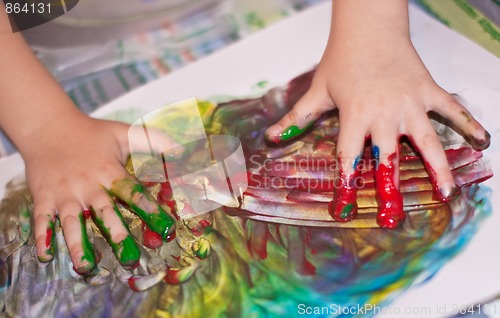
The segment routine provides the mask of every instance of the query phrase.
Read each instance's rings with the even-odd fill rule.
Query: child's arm
[[[338,108],[340,116],[340,132],[338,142],[337,154],[342,163],[346,175],[354,174],[353,163],[356,157],[361,154],[366,136],[371,136],[372,144],[379,149],[380,163],[386,165],[393,161],[397,168],[397,157],[391,160],[391,155],[396,153],[399,136],[408,136],[430,166],[429,171],[444,199],[451,194],[455,186],[442,146],[427,116],[428,111],[434,111],[453,122],[472,141],[474,148],[483,149],[488,147],[490,136],[468,111],[449,94],[436,84],[420,59],[410,40],[409,33],[408,3],[404,0],[334,0],[330,35],[325,52],[316,72],[311,88],[287,115],[266,132],[271,140],[280,140],[284,130],[295,124],[299,129],[288,130],[298,132],[326,111]],[[399,186],[397,171],[394,175],[394,186]]]
[[[95,259],[92,250],[87,243],[81,224],[82,210],[94,209],[96,217],[101,219],[110,232],[111,240],[116,246],[116,253],[127,253],[132,257],[138,257],[136,244],[122,246],[129,233],[114,210],[114,203],[105,189],[110,189],[114,186],[127,185],[126,189],[117,189],[117,193],[122,193],[122,200],[132,202],[149,213],[159,213],[157,204],[149,195],[134,192],[135,187],[129,186],[136,183],[127,173],[123,166],[129,151],[127,135],[129,126],[121,123],[93,119],[80,112],[54,79],[39,62],[20,34],[13,34],[3,7],[0,11],[0,126],[10,137],[19,150],[25,160],[28,185],[34,200],[35,233],[38,258],[45,262],[52,259],[54,250],[51,235],[55,214],[59,217],[75,268],[81,273],[89,272],[95,265]],[[126,266],[131,260],[125,258],[121,259]],[[124,251],[125,247],[133,250]],[[128,179],[132,181],[122,182]]]

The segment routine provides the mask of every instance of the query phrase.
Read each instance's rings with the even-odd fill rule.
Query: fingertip
[[[460,192],[459,187],[458,187],[453,183],[448,182],[449,183],[439,186],[440,201],[445,202],[449,202],[454,200],[458,196]]]
[[[47,263],[53,260],[54,255],[53,254],[45,253],[47,252],[42,252],[37,255],[38,260],[43,263]]]
[[[92,243],[91,243],[87,234],[86,221],[87,217],[85,212],[81,211],[77,216],[73,214],[68,215],[61,221],[63,228],[66,242],[68,246],[70,255],[76,272],[81,275],[89,275],[96,266],[96,259]]]
[[[491,140],[491,136],[488,131],[485,130],[483,136],[478,138],[474,136],[470,135],[468,135],[466,139],[469,144],[473,147],[473,149],[480,151],[487,149],[490,145]]]
[[[265,137],[269,140],[275,143],[279,143],[280,141],[279,135],[282,131],[283,130],[279,124],[280,123],[277,123],[268,128],[265,132]]]
[[[56,219],[55,214],[51,213],[38,213],[39,209],[35,208],[35,233],[36,241],[35,239],[36,248],[38,259],[42,262],[48,262],[52,260],[55,254],[55,229]]]
[[[139,263],[141,254],[140,250],[138,246],[130,234],[123,241],[119,243],[119,249],[117,257],[121,265],[125,268],[133,269],[137,267]]]
[[[92,275],[93,272],[96,267],[95,259],[93,260],[84,260],[85,254],[86,253],[81,253],[76,256],[77,259],[83,259],[80,261],[73,261],[73,267],[74,271],[80,275],[85,276]]]

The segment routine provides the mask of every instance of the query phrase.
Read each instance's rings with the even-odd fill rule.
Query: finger
[[[92,245],[89,240],[86,229],[86,219],[87,217],[82,210],[83,210],[80,204],[72,203],[64,203],[58,210],[60,220],[65,240],[69,250],[70,256],[73,262],[74,270],[78,273],[82,275],[90,273],[96,266],[95,256]]]
[[[140,251],[129,231],[127,226],[120,213],[116,205],[111,198],[104,193],[100,193],[95,196],[91,202],[91,215],[94,222],[112,249],[115,256],[122,266],[132,268],[138,265],[140,257]]]
[[[329,97],[325,94],[314,93],[313,91],[308,91],[295,105],[279,122],[267,129],[266,133],[266,137],[273,142],[277,143],[295,138],[307,130],[321,114],[329,110],[334,109],[333,103]]]
[[[160,235],[165,241],[175,230],[175,219],[161,207],[143,185],[129,178],[123,178],[112,183],[110,190],[112,194],[116,196],[127,208],[139,216],[146,224],[150,229]]]
[[[38,259],[42,262],[47,262],[52,260],[56,251],[55,246],[55,225],[56,221],[55,208],[53,204],[46,200],[34,200],[35,204],[33,213],[34,217],[36,248]]]
[[[426,169],[434,186],[435,192],[439,199],[446,202],[453,198],[457,191],[457,189],[445,154],[441,143],[437,135],[426,115],[421,118],[414,118],[414,123],[419,123],[410,126],[408,131],[410,139],[423,158]]]
[[[441,103],[434,107],[435,111],[452,122],[454,124],[465,134],[465,138],[474,149],[479,150],[485,150],[490,144],[490,134],[485,129],[472,115],[460,102],[460,99],[458,95],[451,95],[445,92],[444,91],[445,97]]]
[[[334,191],[333,200],[329,204],[329,212],[333,219],[339,222],[347,222],[357,217],[357,203],[356,199],[360,172],[358,165],[363,156],[364,143],[365,143],[366,130],[360,128],[352,116],[343,116],[340,113],[340,128],[337,145],[336,176],[334,182]]]
[[[376,126],[372,128],[372,153],[373,157],[376,161],[375,170],[375,175],[376,195],[379,208],[376,219],[378,224],[381,228],[394,229],[401,225],[407,217],[403,211],[403,199],[399,189],[399,170],[398,131],[397,127],[390,128],[387,124],[384,126]]]

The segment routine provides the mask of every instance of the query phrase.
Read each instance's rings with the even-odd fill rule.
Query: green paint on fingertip
[[[92,244],[90,242],[87,234],[85,217],[83,211],[79,214],[80,223],[81,227],[81,238],[83,254],[81,261],[84,262],[84,261],[88,262],[89,269],[94,267],[95,265],[95,257]]]
[[[133,203],[129,205],[133,212],[137,214],[148,226],[151,230],[162,236],[162,240],[166,240],[172,227],[175,225],[175,220],[167,214],[167,212],[160,206],[158,206],[158,213],[148,213],[140,208]]]
[[[285,141],[294,138],[299,135],[305,132],[313,123],[312,122],[309,124],[301,129],[296,125],[292,125],[285,129],[280,135],[280,140],[283,141]]]
[[[110,229],[106,227],[103,220],[97,216],[95,210],[91,207],[91,212],[92,218],[94,222],[101,232],[101,233],[107,241],[116,257],[122,265],[131,265],[139,260],[140,256],[140,251],[130,234],[130,232],[121,214],[115,204],[114,209],[116,213],[127,230],[129,234],[122,242],[118,243],[114,242],[111,236]]]
[[[131,193],[132,195],[138,192],[144,194],[146,190],[144,186],[143,185],[139,183],[135,183],[132,188],[132,193]]]
[[[116,255],[122,265],[132,265],[136,263],[140,258],[141,253],[137,245],[131,235],[128,235],[121,243],[117,244],[120,255]]]

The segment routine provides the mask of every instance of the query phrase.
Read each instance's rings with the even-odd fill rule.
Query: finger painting
[[[189,218],[190,206],[182,198],[173,197],[168,180],[112,189],[123,200],[116,200],[116,211],[130,230],[129,249],[108,243],[110,238],[95,212],[82,223],[84,232],[95,252],[96,268],[88,275],[79,275],[74,271],[57,219],[51,221],[51,242],[46,247],[55,253],[52,262],[42,263],[37,260],[33,235],[27,230],[26,210],[32,208],[32,200],[24,185],[11,183],[1,206],[0,239],[0,307],[10,316],[36,314],[40,316],[74,315],[85,316],[239,317],[286,317],[309,311],[315,316],[355,316],[350,308],[365,304],[372,305],[368,316],[375,314],[374,309],[386,306],[402,292],[429,279],[466,246],[490,212],[489,190],[479,184],[493,175],[479,152],[472,149],[465,140],[442,124],[435,121],[458,189],[456,196],[445,202],[438,196],[419,154],[403,139],[399,146],[400,196],[395,199],[387,191],[395,191],[390,177],[392,165],[381,167],[373,156],[371,142],[367,140],[364,151],[351,165],[352,175],[342,176],[342,164],[336,155],[336,142],[339,129],[337,113],[327,113],[300,135],[277,144],[266,140],[263,132],[289,110],[308,88],[313,73],[305,73],[283,87],[274,88],[260,98],[237,99],[217,104],[204,101],[203,121],[209,135],[231,135],[240,139],[246,159],[248,186],[239,196],[237,206],[226,206]],[[150,193],[160,205],[159,211],[171,211],[175,216],[168,219],[142,219],[127,209],[135,210],[136,201],[145,200],[141,193]],[[124,268],[121,264],[138,259],[137,266]],[[150,230],[161,226],[160,235]]]

